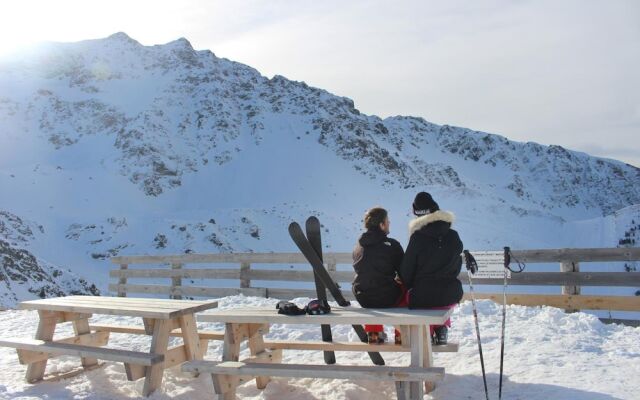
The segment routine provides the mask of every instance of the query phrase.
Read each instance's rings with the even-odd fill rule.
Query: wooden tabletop
[[[451,314],[453,310],[411,310],[404,308],[376,309],[350,308],[332,308],[331,313],[323,315],[305,315],[291,316],[278,314],[276,309],[260,307],[250,308],[245,307],[221,310],[217,309],[197,315],[198,321],[209,322],[238,323],[262,323],[301,324],[372,324],[395,325],[416,325],[425,324],[434,325],[443,324]]]
[[[39,310],[116,315],[163,319],[171,319],[187,314],[191,314],[218,307],[217,301],[201,301],[122,297],[84,296],[69,296],[63,297],[26,301],[20,303],[17,308],[28,310]]]

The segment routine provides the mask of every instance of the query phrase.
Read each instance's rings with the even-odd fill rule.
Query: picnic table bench
[[[237,386],[254,378],[259,389],[265,388],[271,377],[387,380],[395,382],[398,399],[422,399],[424,392],[423,382],[429,383],[442,379],[444,375],[444,368],[433,366],[432,345],[427,330],[430,324],[442,324],[451,314],[452,310],[409,310],[405,308],[385,309],[333,308],[330,314],[290,316],[277,314],[273,308],[236,308],[227,310],[215,310],[197,315],[200,322],[225,323],[222,361],[201,360],[189,361],[182,365],[182,371],[210,374],[214,384],[214,390],[220,399],[229,400],[234,399]],[[365,343],[273,340],[264,340],[271,324],[353,325],[358,324],[380,324],[394,326],[402,331],[402,345],[370,345]],[[397,351],[410,353],[410,366],[328,365],[285,364],[281,361],[283,349],[349,351]],[[251,357],[239,361],[241,343],[247,341]],[[457,345],[442,346],[444,351],[457,351]]]
[[[80,357],[84,370],[96,367],[99,359],[124,363],[126,375],[129,380],[136,380],[144,377],[143,395],[148,396],[161,385],[164,369],[192,360],[201,360],[206,350],[206,341],[202,344],[196,326],[195,313],[217,307],[217,301],[200,301],[87,296],[70,296],[21,302],[18,309],[37,310],[40,316],[35,339],[13,338],[0,339],[0,346],[16,348],[20,363],[27,365],[26,380],[34,383],[43,379],[48,359],[60,355],[68,355]],[[111,330],[107,325],[93,332],[88,320],[94,314],[103,314],[136,317],[142,317],[144,326],[140,331],[152,336],[150,350],[145,352],[106,348],[110,332],[118,332],[118,326]],[[53,337],[57,323],[72,322],[75,336],[54,340]],[[168,348],[168,341],[171,334],[182,336],[184,344]]]

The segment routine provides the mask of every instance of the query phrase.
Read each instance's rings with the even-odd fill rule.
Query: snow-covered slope
[[[506,335],[503,398],[511,400],[628,400],[637,399],[640,388],[638,357],[640,353],[640,329],[615,325],[604,325],[594,316],[583,313],[566,314],[561,310],[547,307],[537,308],[509,306]],[[143,380],[128,382],[122,364],[106,362],[104,367],[57,382],[47,382],[31,385],[24,382],[25,366],[19,364],[14,349],[0,348],[0,356],[4,362],[0,368],[0,399],[113,399],[140,398]],[[451,339],[461,344],[459,353],[434,353],[434,364],[446,370],[445,378],[426,399],[482,399],[484,393],[470,302],[465,302],[454,312]],[[343,400],[384,400],[396,397],[393,383],[368,381],[274,378],[262,392],[251,382],[238,388],[239,399],[297,400],[302,399]],[[500,348],[500,307],[489,301],[479,301],[479,316],[488,381],[491,398],[497,398]],[[212,398],[213,388],[210,377],[202,375],[196,379],[180,372],[178,367],[165,371],[162,387],[150,398],[196,400]],[[268,338],[286,340],[320,340],[320,330],[313,326],[277,324],[271,327]],[[35,331],[37,323],[36,312],[8,311],[0,313],[0,327],[5,331]],[[110,346],[131,350],[148,351],[150,337],[112,334],[109,341]],[[273,306],[277,300],[237,296],[220,299],[220,308],[259,306]],[[290,363],[323,364],[322,352],[284,351],[284,361]],[[78,369],[80,365],[78,358],[60,357],[49,361],[49,373],[60,374]],[[372,365],[366,354],[339,352],[335,354],[340,364]],[[332,328],[334,340],[357,340],[350,326],[336,326]],[[383,353],[387,365],[408,365],[410,356],[405,353]],[[127,317],[95,316],[97,323],[127,325],[140,323]],[[205,357],[213,360],[221,358],[222,341],[212,341]],[[57,332],[62,337],[73,335],[69,324]],[[201,325],[205,329],[223,329],[222,325]],[[295,299],[301,306],[310,299]],[[242,350],[241,359],[247,355],[248,350]]]
[[[104,290],[107,277],[107,258],[116,254],[294,250],[285,230],[290,220],[317,214],[325,226],[324,245],[334,251],[349,251],[359,231],[361,217],[366,208],[380,203],[391,211],[392,234],[405,244],[411,200],[417,191],[430,190],[443,208],[456,211],[458,228],[467,248],[488,249],[509,245],[516,248],[610,245],[593,235],[580,241],[566,235],[566,225],[586,219],[597,219],[640,202],[640,169],[616,161],[601,159],[559,147],[514,142],[500,136],[445,125],[441,126],[413,117],[380,118],[361,114],[349,99],[278,76],[269,79],[247,66],[217,57],[209,51],[195,51],[184,38],[159,46],[144,46],[120,32],[107,38],[67,44],[49,43],[32,52],[0,63],[0,210],[37,223],[47,232],[23,248],[58,265],[68,265]]]
[[[68,270],[64,270],[36,257],[24,248],[39,235],[45,235],[44,227],[29,222],[9,213],[0,211],[0,304],[4,307],[13,307],[20,300],[37,297],[50,297],[74,294],[101,294],[96,286]]]

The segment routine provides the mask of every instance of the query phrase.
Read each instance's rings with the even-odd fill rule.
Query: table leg
[[[395,383],[397,396],[397,400],[408,400],[407,395],[408,388],[407,383],[408,382],[396,381]]]
[[[424,352],[423,359],[423,366],[428,368],[434,366],[433,359],[432,346],[431,337],[428,324],[423,331]],[[425,381],[424,383],[425,393],[429,393],[435,390],[435,382]]]
[[[240,385],[241,381],[240,376],[229,375],[211,374],[214,390],[216,394],[215,399],[220,400],[236,400],[236,392],[235,388]]]
[[[204,353],[197,330],[196,320],[193,314],[190,314],[179,317],[179,326],[180,326],[186,351],[187,360],[202,360]]]
[[[53,338],[58,319],[63,316],[61,312],[39,311],[39,320],[38,327],[36,332],[35,339],[47,341],[51,341]],[[47,359],[32,363],[27,366],[26,378],[27,382],[33,383],[42,380],[46,369]]]
[[[422,367],[424,363],[425,344],[423,339],[425,335],[425,325],[412,325],[410,328],[411,352],[411,366],[418,366]],[[410,398],[414,400],[422,400],[424,395],[424,390],[422,382],[411,382],[409,386],[410,388]]]
[[[171,320],[158,319],[153,322],[153,335],[150,349],[150,353],[159,354],[166,354],[168,346],[169,333],[173,324]],[[146,368],[146,375],[143,390],[143,395],[148,396],[158,388],[159,388],[162,381],[164,369],[164,362],[161,362]]]
[[[239,359],[240,345],[243,340],[249,337],[249,332],[248,325],[242,324],[226,323],[225,326],[222,361],[238,361]],[[216,390],[219,395],[219,399],[224,400],[235,400],[236,396],[236,387],[239,383],[237,377],[221,375],[212,375],[212,379],[214,383],[214,388],[216,385],[220,386],[223,382],[221,381],[227,382],[226,388],[223,392]]]
[[[402,339],[402,342],[401,346],[405,348],[409,348],[410,347],[410,343],[408,338],[410,331],[409,326],[403,325],[401,326],[395,327],[400,331],[401,335],[401,338],[407,337],[407,340]]]
[[[243,339],[248,338],[248,326],[244,324],[225,323],[225,333],[223,347],[223,354],[222,361],[238,361],[239,357],[240,345]]]
[[[266,351],[263,337],[263,333],[268,331],[268,325],[257,324],[253,324],[249,326],[249,344],[250,354],[255,357]],[[256,384],[258,389],[264,389],[270,381],[270,377],[266,376],[260,376],[256,378]],[[272,359],[266,358],[261,361],[264,362],[271,362]],[[280,362],[281,360],[273,360],[276,362]],[[281,355],[281,353],[276,353]]]
[[[188,361],[193,360],[202,360],[207,347],[203,347],[197,331],[197,326],[195,318],[193,314],[181,316],[178,321],[182,334],[186,358]],[[200,374],[192,373],[192,377],[196,377]]]
[[[409,390],[409,382],[403,381],[396,381],[395,383],[397,396],[397,400],[408,400],[410,395]],[[412,342],[411,337],[410,326],[402,325],[395,328],[401,331],[402,347],[410,347]]]
[[[154,331],[154,322],[155,320],[151,318],[143,318],[143,323],[146,335],[152,335]]]
[[[91,333],[88,321],[88,318],[82,318],[73,321],[73,326],[76,336],[83,334]],[[84,369],[90,368],[98,364],[98,360],[95,358],[81,358],[81,362]]]

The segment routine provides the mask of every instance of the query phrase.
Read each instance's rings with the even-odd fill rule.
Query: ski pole
[[[506,304],[507,300],[506,296],[506,292],[508,284],[508,280],[507,280],[509,272],[515,273],[519,273],[523,272],[526,266],[523,262],[521,262],[512,255],[510,247],[504,247],[504,272],[503,295],[502,320],[501,345],[500,362],[499,389],[499,395],[498,399],[501,400],[502,392],[503,375],[504,355],[505,340],[506,320]],[[515,269],[511,267],[512,256],[517,266]]]
[[[482,347],[478,320],[476,304],[473,289],[473,285],[471,275],[476,272],[478,267],[474,257],[466,250],[464,250],[465,261],[468,272],[468,276],[473,312],[477,339],[483,379],[486,400],[489,400],[488,392]]]
[[[504,357],[505,336],[506,318],[506,299],[507,277],[507,272],[509,267],[510,261],[510,247],[504,247],[504,268],[503,272],[504,276],[503,287],[503,298],[502,317],[501,340],[500,364],[499,385],[499,393],[498,400],[501,400],[502,394],[503,371]]]

